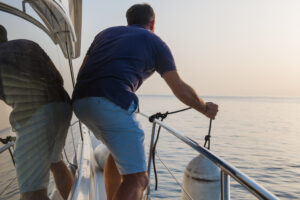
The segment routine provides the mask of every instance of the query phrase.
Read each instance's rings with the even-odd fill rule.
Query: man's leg
[[[104,173],[105,186],[106,190],[107,200],[112,200],[114,195],[119,187],[121,183],[121,176],[119,173],[115,163],[111,155],[112,154],[110,154],[107,159],[105,164]]]
[[[111,155],[112,154],[110,154],[106,162],[104,172],[105,185],[106,187],[107,200],[141,200],[142,198],[143,192],[147,185],[148,181],[147,173],[145,172],[138,173],[134,174],[126,175],[121,176],[119,173],[115,163]]]
[[[120,186],[116,192],[113,198],[113,200],[141,200],[143,196],[143,192],[145,189],[148,183],[148,179],[147,174],[146,172],[143,172],[134,174],[127,175],[123,175],[122,178],[123,180]]]
[[[73,184],[73,177],[70,171],[62,159],[62,151],[65,145],[65,143],[72,114],[71,107],[68,103],[62,102],[52,103],[52,109],[53,113],[55,113],[53,121],[53,125],[54,129],[52,135],[54,138],[54,145],[52,149],[51,156],[51,160],[50,169],[53,175],[56,186],[61,195],[65,200],[67,199]]]
[[[95,136],[105,144],[113,156],[113,158],[108,159],[104,170],[107,195],[109,200],[124,200],[128,199],[133,200],[139,200],[142,198],[142,194],[147,184],[147,177],[145,172],[147,169],[145,158],[144,143],[144,133],[140,128],[138,123],[135,119],[134,113],[136,106],[133,101],[127,111],[116,105],[105,98],[97,97],[91,97],[77,100],[73,103],[75,115],[95,134]],[[119,178],[118,172],[123,175]],[[117,166],[118,170],[114,169]],[[113,165],[115,162],[117,165]]]
[[[49,149],[51,149],[51,142],[48,137],[49,127],[48,123],[46,123],[50,120],[44,117],[49,117],[45,113],[47,109],[43,106],[24,124],[20,124],[13,120],[16,131],[17,139],[15,144],[14,157],[15,162],[19,188],[21,200],[49,200],[47,190],[48,185],[49,181],[50,164],[49,155]]]
[[[71,173],[63,161],[60,161],[56,163],[51,163],[51,164],[50,168],[54,178],[57,188],[61,195],[65,200],[67,200],[69,194],[73,183],[73,177]]]
[[[47,190],[45,189],[41,189],[43,190],[39,190],[30,192],[26,192],[21,194],[20,200],[50,200],[47,195]]]

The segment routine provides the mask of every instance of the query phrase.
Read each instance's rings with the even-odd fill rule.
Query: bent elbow
[[[179,91],[175,93],[174,93],[177,98],[182,101],[186,100],[188,97],[189,96],[187,92],[183,90],[182,90],[180,91]]]

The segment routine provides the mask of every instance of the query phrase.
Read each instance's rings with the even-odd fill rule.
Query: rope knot
[[[206,142],[208,140],[210,140],[211,136],[210,135],[206,135],[205,138]]]
[[[2,144],[7,144],[9,142],[17,140],[16,139],[16,137],[8,136],[5,138],[0,138],[0,142],[4,143]]]
[[[149,117],[149,121],[153,123],[155,119],[159,119],[160,117],[161,120],[165,119],[168,115],[169,113],[168,112],[164,113],[157,112],[159,113],[154,114]]]

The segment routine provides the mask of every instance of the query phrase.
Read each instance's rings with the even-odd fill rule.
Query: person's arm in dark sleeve
[[[43,71],[44,75],[47,79],[48,80],[55,80],[58,84],[63,85],[64,83],[63,77],[61,76],[60,72],[59,72],[49,56],[48,55],[39,45],[33,42],[30,44],[35,51],[35,55],[36,57],[40,57],[45,63],[47,67],[48,68],[41,68],[41,71]]]
[[[51,59],[49,57],[48,64],[50,66],[51,70],[54,74],[58,82],[62,85],[64,85],[64,81],[60,73],[55,66]]]

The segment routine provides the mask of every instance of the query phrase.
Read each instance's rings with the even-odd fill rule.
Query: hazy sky
[[[191,0],[187,1],[179,0],[126,1],[122,0],[83,0],[82,56],[74,61],[75,71],[77,71],[88,48],[97,33],[107,27],[126,24],[125,14],[127,9],[134,3],[146,2],[152,5],[156,13],[156,26],[155,33],[161,37],[169,46],[173,53],[178,70],[184,80],[196,89],[199,95],[262,96],[300,96],[300,0]],[[44,33],[28,23],[0,11],[0,23],[5,25],[8,29],[9,39],[26,38],[38,42],[48,53],[55,63],[57,67],[64,74],[66,86],[71,93],[71,84],[67,64],[59,49],[48,39]],[[140,89],[138,94],[167,94],[171,93],[162,79],[157,74],[146,81]],[[21,1],[9,0],[4,2],[21,6]]]

